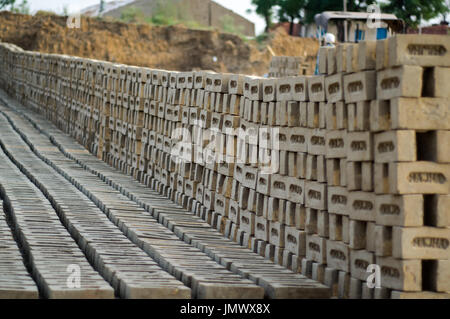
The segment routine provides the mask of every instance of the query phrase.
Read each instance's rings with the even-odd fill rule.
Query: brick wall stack
[[[309,66],[304,63],[304,61],[301,57],[285,56],[273,56],[269,67],[269,71],[268,76],[271,77],[283,77],[292,76],[305,75]]]
[[[322,49],[318,76],[291,76],[279,78],[267,78],[207,72],[178,72],[128,66],[80,58],[23,51],[12,45],[0,43],[0,86],[22,103],[43,114],[105,161],[164,194],[202,218],[229,238],[280,264],[331,286],[335,295],[341,298],[450,298],[450,132],[450,36],[398,36],[382,41],[370,41]],[[381,271],[381,288],[370,288],[370,268]]]

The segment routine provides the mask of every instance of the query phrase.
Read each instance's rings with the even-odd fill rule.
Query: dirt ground
[[[159,27],[142,24],[130,24],[93,18],[82,17],[80,29],[71,29],[66,26],[66,17],[54,15],[44,15],[40,14],[35,16],[16,14],[6,12],[0,12],[0,39],[4,42],[13,43],[27,50],[66,54],[134,65],[171,70],[188,71],[200,69],[234,73],[262,75],[268,72],[271,54],[267,46],[271,48],[276,55],[303,56],[306,62],[311,64],[310,71],[312,73],[318,48],[318,42],[312,39],[293,37],[288,36],[284,30],[280,29],[273,33],[266,43],[261,45],[252,40],[244,40],[240,37],[235,35],[216,31],[190,29],[180,26]]]

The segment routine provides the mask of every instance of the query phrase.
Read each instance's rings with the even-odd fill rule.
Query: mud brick
[[[358,44],[348,44],[345,51],[346,51],[346,63],[345,61],[346,66],[346,70],[344,70],[348,73],[358,72]]]
[[[348,203],[347,208],[349,212],[349,217],[354,220],[371,221],[375,221],[375,194],[367,192],[362,192],[356,191],[358,192],[348,192]]]
[[[312,274],[311,279],[323,283],[324,281],[325,269],[325,265],[323,264],[317,263],[313,263],[312,266]]]
[[[420,260],[402,260],[389,257],[376,257],[376,263],[381,269],[381,285],[387,288],[405,291],[422,291],[422,266]]]
[[[229,176],[221,175],[219,175],[217,181],[216,187],[216,191],[223,195],[227,198],[231,198],[232,190],[232,183],[233,179]]]
[[[309,100],[313,102],[318,102],[325,101],[325,86],[324,81],[325,77],[322,75],[318,75],[316,76],[312,76],[308,78],[308,92]]]
[[[319,58],[319,65],[318,69],[320,74],[327,74],[327,64],[328,52],[329,48],[324,46],[320,46],[318,54]]]
[[[364,249],[366,246],[366,222],[353,220],[350,219],[349,224],[349,247],[353,249]],[[345,228],[344,231],[345,233]]]
[[[417,157],[421,160],[431,161],[441,163],[450,163],[450,147],[448,142],[450,138],[450,130],[438,130],[436,131],[432,131],[420,133],[418,131],[414,137],[415,144],[417,145]]]
[[[286,78],[264,80],[264,82],[267,86],[267,88],[264,88],[264,92],[268,91],[267,93],[268,97],[263,99],[264,102],[279,101],[293,101],[293,94],[294,88],[293,84],[292,77],[284,77]],[[271,88],[273,93],[271,93],[269,87]]]
[[[224,160],[219,163],[218,164],[218,173],[227,176],[233,176],[233,173],[235,170],[234,158],[229,156],[226,156],[225,155]]]
[[[370,126],[370,111],[371,101],[360,101],[356,103],[347,104],[347,109],[348,131],[364,131],[369,130]]]
[[[320,210],[327,210],[327,184],[323,183],[320,183],[312,181],[305,181],[305,203],[306,207],[308,207]]]
[[[323,183],[325,183],[327,180],[326,163],[326,159],[324,155],[318,155],[320,156],[316,156],[316,160],[317,176],[317,181]]]
[[[250,189],[245,187],[242,185],[240,185],[239,188],[239,201],[238,199],[239,207],[242,209],[247,209],[248,201],[249,197],[249,193]]]
[[[361,70],[371,70],[375,69],[376,65],[376,45],[377,41],[362,41],[358,43],[358,68]]]
[[[343,228],[342,235],[342,241],[345,243],[349,244],[350,242],[350,230],[349,232],[350,226],[350,220],[348,216],[342,215],[342,230]]]
[[[325,79],[326,97],[327,102],[330,103],[334,103],[339,101],[343,101],[344,97],[343,76],[342,73],[339,73],[334,75],[328,76]]]
[[[235,179],[232,180],[231,198],[232,199],[236,201],[238,201],[240,193],[240,183]]]
[[[329,239],[338,241],[342,241],[342,230],[343,232],[342,225],[342,216],[337,214],[329,213]]]
[[[367,282],[362,281],[361,284],[362,289],[361,294],[361,299],[374,299],[374,288],[369,288],[367,284]]]
[[[238,202],[234,201],[235,200],[230,199],[229,205],[229,209],[228,218],[235,224],[239,225],[240,223],[240,214],[241,210],[239,206]]]
[[[423,96],[434,97],[450,98],[450,68],[433,67],[424,71]]]
[[[389,131],[377,134],[374,137],[375,162],[379,163],[392,162],[398,162],[402,161],[409,162],[417,161],[416,152],[416,135],[415,131],[409,130],[398,130],[396,131]]]
[[[306,235],[306,258],[313,261],[323,264],[326,264],[327,260],[326,261],[327,255],[326,246],[327,240],[324,238],[320,237],[316,235]]]
[[[391,290],[387,288],[383,287],[379,287],[381,288],[373,288],[374,292],[374,299],[390,299],[391,297]]]
[[[347,189],[351,191],[352,190],[361,190],[362,188],[362,162],[352,162],[348,161],[347,163],[346,161],[346,169]]]
[[[327,102],[326,107],[325,105],[326,111],[325,109],[326,116],[325,114],[326,120],[326,129],[329,130],[337,130],[337,107],[337,103],[333,103]]]
[[[219,113],[213,112],[212,111],[211,118],[211,129],[220,131],[222,130],[223,120],[223,115]]]
[[[277,247],[284,248],[285,246],[285,225],[282,224],[278,222],[270,221],[269,226],[270,226],[269,231],[269,238],[270,238],[269,242]]]
[[[329,215],[327,211],[320,211],[320,209],[317,213],[317,234],[322,237],[327,238],[328,238],[329,234]]]
[[[311,102],[300,102],[300,126],[303,127],[308,127],[308,119],[309,121],[308,115],[308,111],[309,103]]]
[[[386,39],[382,40],[377,40],[376,43],[376,70],[379,70],[387,68],[389,63],[389,54],[388,41],[389,40]]]
[[[312,274],[312,261],[307,259],[308,258],[303,258],[301,261],[301,271],[302,275],[303,275],[310,278]]]
[[[216,193],[214,196],[215,201],[214,202],[214,210],[219,214],[223,216],[227,216],[228,214],[229,199],[224,196],[224,195]]]
[[[273,131],[272,134],[276,134],[274,138],[276,142],[278,142],[280,150],[285,151],[289,150],[290,148],[289,133],[291,129],[287,127],[277,127],[274,133]],[[271,143],[271,141],[268,141],[261,145],[260,143],[260,147],[262,147],[269,148],[267,144]]]
[[[285,130],[280,129],[280,133],[284,131],[287,136],[287,143],[282,143],[280,140],[280,149],[283,149],[294,152],[300,152],[307,153],[307,142],[310,135],[308,129],[300,127],[292,127]]]
[[[305,182],[303,179],[299,179],[295,177],[288,177],[284,179],[286,180],[287,197],[286,199],[294,203],[304,204],[305,190]]]
[[[308,153],[314,155],[325,155],[326,153],[326,143],[325,138],[326,130],[318,129],[312,129],[314,130],[310,130],[308,137],[309,142],[308,145]]]
[[[405,65],[403,66],[379,71],[377,75],[377,98],[385,100],[400,97],[420,97],[422,94],[422,82],[423,68],[416,66]]]
[[[393,226],[392,239],[393,244],[392,251],[392,256],[396,258],[409,259],[450,259],[450,248],[449,244],[450,238],[450,228],[424,227],[410,227],[406,228]]]
[[[307,154],[303,153],[297,153],[296,156],[295,168],[296,172],[296,176],[300,178],[305,178],[306,174],[307,158]]]
[[[327,74],[335,74],[336,72],[337,67],[336,66],[336,47],[329,47],[327,53]]]
[[[398,98],[391,100],[389,109],[383,108],[378,110],[378,122],[389,116],[391,124],[391,129],[404,129],[427,130],[446,130],[450,129],[450,114],[448,111],[449,99],[435,98],[422,98],[418,99],[410,98]]]
[[[256,211],[257,198],[257,194],[255,190],[251,189],[249,189],[248,201],[247,208],[249,211],[254,212]]]
[[[257,168],[255,168],[248,166],[244,166],[243,169],[244,167],[243,177],[241,181],[242,185],[248,188],[254,189],[255,191],[256,187],[258,175],[258,171]]]
[[[332,292],[331,294],[333,297],[337,297],[338,281],[338,270],[330,267],[326,267],[325,269],[324,276],[324,284],[329,287],[330,287]]]
[[[256,216],[255,219],[255,238],[265,241],[269,241],[269,221],[262,216]]]
[[[296,127],[300,126],[300,106],[299,102],[293,101],[288,101],[287,104],[287,125],[290,127]]]
[[[253,101],[258,101],[263,99],[263,93],[262,84],[263,78],[256,77],[246,76],[246,78],[244,81],[244,90],[243,95],[249,99]]]
[[[450,42],[447,37],[438,35],[421,35],[419,36],[411,34],[409,35],[397,35],[389,39],[389,66],[406,65],[435,66],[450,66]]]
[[[242,75],[235,74],[231,74],[229,75],[228,88],[228,93],[231,94],[235,94],[242,95],[243,93],[244,76]]]
[[[448,208],[450,204],[450,195],[433,195],[425,196],[425,212],[427,221],[427,225],[438,227],[446,227],[450,226],[450,217],[448,213]]]
[[[212,91],[218,93],[228,93],[228,85],[230,77],[230,74],[224,73],[222,74],[214,74],[213,77]]]
[[[358,279],[351,277],[350,278],[349,295],[349,299],[361,299],[362,297],[362,281],[361,281]]]
[[[376,225],[374,231],[375,239],[374,237],[375,245],[375,254],[378,256],[391,256],[392,254],[392,246],[393,242],[392,233],[392,227],[389,227],[380,225]]]
[[[297,101],[306,101],[309,99],[308,94],[308,84],[307,82],[309,77],[307,76],[296,76],[294,77],[289,77],[290,84],[292,88],[292,100]]]
[[[312,208],[306,207],[306,209],[305,230],[307,231],[307,234],[317,234],[318,230],[318,210]]]
[[[346,167],[345,165],[344,170],[342,173],[340,166],[340,160],[338,159],[327,159],[326,162],[326,175],[327,175],[326,179],[328,184],[332,186],[337,186],[342,185],[341,182],[341,175],[345,176]]]
[[[378,195],[380,193],[403,194],[412,194],[416,193],[429,194],[433,193],[438,194],[445,194],[449,192],[450,164],[443,164],[421,161],[419,162],[413,162],[378,164],[375,165],[375,191]]]
[[[235,94],[231,95],[229,105],[230,103],[229,110],[227,110],[227,113],[234,115],[239,115],[240,113],[241,105],[241,101],[244,101],[244,97],[243,99],[240,95],[233,95]]]
[[[448,293],[439,293],[427,291],[417,292],[411,292],[395,291],[391,291],[391,297],[389,298],[396,299],[450,299],[450,294]]]
[[[265,195],[269,195],[270,193],[270,184],[271,186],[270,177],[272,175],[268,174],[259,174],[258,177],[256,185],[256,191]]]
[[[196,194],[197,188],[197,182],[192,181],[188,180],[185,180],[185,194],[190,197],[193,198],[197,198],[197,192]]]
[[[288,191],[287,186],[288,188],[287,181],[287,177],[276,174],[272,174],[270,182],[271,182],[270,189],[270,195],[277,198],[283,199],[287,199],[288,197]]]
[[[308,180],[317,180],[317,174],[318,176],[317,169],[317,158],[318,156],[307,154],[306,163],[306,173],[305,178]]]
[[[366,250],[356,250],[350,249],[350,268],[351,276],[358,279],[365,281],[370,274],[370,272],[367,272],[369,265],[375,264],[375,257],[373,253]]]
[[[366,250],[370,251],[371,252],[375,252],[376,250],[376,240],[375,242],[376,234],[376,228],[377,226],[375,222],[367,222],[366,225],[366,239],[367,237],[366,244]]]
[[[346,51],[349,45],[348,43],[339,43],[336,47],[336,71],[337,73],[346,72],[347,53]]]
[[[375,204],[375,209],[376,223],[380,225],[393,226],[422,226],[424,218],[424,201],[422,195],[416,195],[376,195]]]
[[[244,209],[240,211],[240,229],[245,232],[252,236],[254,235],[255,231],[255,219],[256,215],[255,214]]]
[[[346,140],[347,142],[347,132],[344,130],[333,130],[331,131],[327,131],[325,135],[326,145],[326,158],[345,158],[347,155]]]
[[[289,251],[295,255],[301,257],[305,256],[306,252],[306,232],[299,230],[298,230],[294,227],[285,226],[285,249]]]
[[[439,292],[450,292],[450,260],[434,260],[432,261],[427,261],[425,265],[427,272],[429,272],[426,279],[422,277],[422,280],[429,280],[427,284],[431,290]]]
[[[344,95],[346,103],[350,103],[354,102],[372,100],[376,97],[376,90],[375,86],[376,80],[376,71],[364,71],[356,73],[343,76],[344,90]]]

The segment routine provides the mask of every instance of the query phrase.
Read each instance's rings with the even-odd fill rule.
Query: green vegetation
[[[144,22],[144,16],[143,11],[135,7],[131,6],[124,9],[121,13],[120,19],[122,22],[129,23],[140,23]]]
[[[0,9],[2,9],[8,6],[13,6],[15,2],[15,0],[0,0]]]
[[[0,10],[9,6],[9,9],[11,12],[25,14],[30,14],[30,10],[29,5],[27,0],[22,0],[22,2],[16,6],[16,0],[0,0]]]
[[[252,4],[256,7],[255,11],[266,20],[266,33],[271,25],[274,11],[277,11],[278,21],[283,22],[291,22],[290,32],[292,35],[293,27],[295,21],[302,23],[310,23],[314,21],[314,16],[318,13],[325,11],[343,11],[343,0],[252,0]],[[422,21],[426,21],[441,16],[445,17],[450,11],[449,7],[445,0],[362,0],[347,0],[347,11],[367,11],[368,6],[372,4],[378,4],[381,8],[382,12],[395,14],[399,18],[404,20],[409,27],[417,27]]]
[[[403,19],[407,25],[413,27],[417,27],[422,21],[426,21],[437,17],[440,15],[446,16],[450,11],[449,5],[442,0],[391,0],[385,4],[381,4],[381,8],[383,12],[388,12],[393,13],[399,18]]]

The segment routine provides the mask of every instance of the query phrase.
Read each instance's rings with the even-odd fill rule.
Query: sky
[[[61,14],[66,5],[69,13],[73,13],[81,10],[86,7],[100,3],[100,0],[32,0],[28,0],[29,6],[30,4],[31,14],[39,10],[50,10]],[[254,12],[254,8],[251,4],[251,0],[214,0],[216,2],[229,9],[230,9],[243,16],[254,23],[257,35],[265,29],[265,21]],[[251,14],[247,14],[246,10],[251,8],[253,9]],[[17,4],[21,2],[21,0],[16,0]]]

